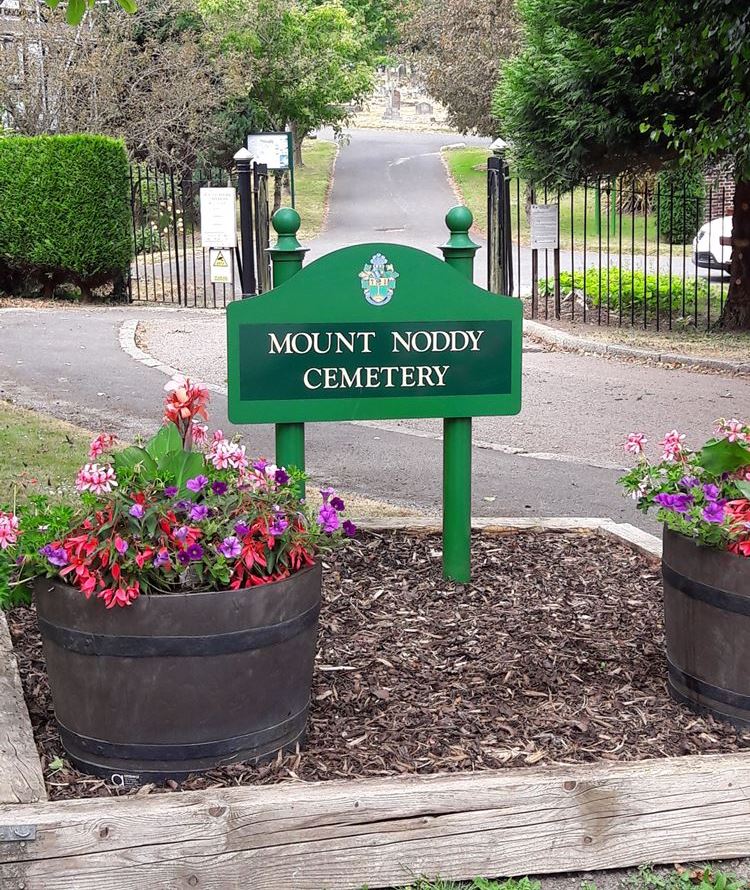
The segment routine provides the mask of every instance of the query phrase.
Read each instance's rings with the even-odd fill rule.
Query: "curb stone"
[[[564,349],[577,350],[584,350],[589,353],[630,357],[649,360],[661,363],[677,364],[700,369],[727,371],[737,374],[750,374],[750,363],[729,361],[646,349],[615,344],[610,344],[584,338],[555,329],[536,321],[524,319],[524,334]]]

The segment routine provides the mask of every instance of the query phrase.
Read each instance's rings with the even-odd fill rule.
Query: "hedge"
[[[49,295],[57,284],[69,282],[79,286],[86,297],[92,287],[120,280],[127,271],[132,255],[128,158],[122,141],[106,137],[86,134],[63,136],[12,136],[0,139],[0,264],[14,291],[33,283],[43,286]]]
[[[691,242],[703,222],[706,188],[705,176],[702,171],[685,167],[663,170],[658,176],[657,185],[659,221],[659,234],[664,240],[676,244],[685,244]]]

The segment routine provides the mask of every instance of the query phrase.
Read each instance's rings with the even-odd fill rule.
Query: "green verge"
[[[301,215],[302,225],[298,237],[302,244],[306,246],[306,242],[320,234],[325,222],[337,148],[335,143],[318,139],[305,141],[303,145],[303,167],[295,171],[296,208]]]
[[[471,210],[474,217],[476,227],[482,232],[486,232],[487,226],[487,193],[486,166],[489,152],[483,148],[444,149],[442,155],[459,195],[461,201]]]
[[[6,402],[0,402],[0,506],[26,500],[30,495],[45,494],[60,500],[73,501],[75,494],[74,484],[77,472],[87,459],[88,447],[92,434],[73,425],[41,414],[16,407]]]

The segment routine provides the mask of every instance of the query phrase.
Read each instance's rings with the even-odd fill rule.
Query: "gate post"
[[[272,225],[278,237],[275,247],[269,249],[273,265],[273,288],[281,285],[302,269],[304,256],[308,249],[301,246],[296,236],[301,224],[300,214],[292,208],[281,208],[272,216]],[[304,423],[277,423],[275,427],[275,456],[277,466],[294,467],[304,471],[305,467],[305,432]],[[304,483],[298,488],[301,498],[305,495]]]
[[[443,575],[448,579],[466,584],[470,579],[472,437],[472,417],[464,418],[443,418]],[[451,208],[444,220],[451,234],[446,244],[440,247],[446,263],[454,268],[472,282],[474,258],[479,246],[470,239],[469,232],[474,219],[471,211],[462,205]]]
[[[254,240],[252,184],[251,178],[252,154],[244,147],[237,151],[234,157],[238,174],[238,186],[240,205],[241,261],[241,281],[243,297],[255,294],[257,290],[256,283],[254,251]]]

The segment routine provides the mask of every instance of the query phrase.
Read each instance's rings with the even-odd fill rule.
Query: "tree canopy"
[[[503,67],[493,106],[504,138],[512,143],[512,154],[521,174],[533,181],[567,185],[595,172],[608,174],[675,161],[698,163],[730,157],[734,164],[736,178],[731,286],[722,321],[727,326],[750,327],[750,50],[750,5],[736,0],[518,0],[523,32],[523,50]]]

